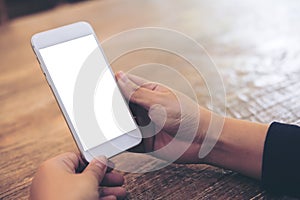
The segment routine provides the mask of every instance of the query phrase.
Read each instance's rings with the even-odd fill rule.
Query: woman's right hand
[[[211,112],[208,110],[201,107],[187,96],[177,91],[172,90],[165,86],[160,84],[151,82],[136,76],[122,72],[118,72],[116,75],[117,80],[124,96],[132,103],[131,108],[136,118],[137,123],[142,127],[143,141],[134,151],[151,152],[160,149],[159,154],[154,155],[167,160],[175,158],[177,155],[181,155],[177,160],[178,163],[198,163],[203,161],[197,157],[203,140],[205,136],[211,116]],[[162,150],[162,148],[167,146],[172,140],[172,145]],[[183,147],[187,151],[182,152]]]

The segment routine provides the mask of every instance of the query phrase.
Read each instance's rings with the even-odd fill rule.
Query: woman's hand
[[[136,76],[120,72],[115,75],[119,85],[125,97],[132,103],[131,108],[136,117],[137,123],[141,126],[142,133],[144,138],[142,143],[139,147],[134,149],[134,151],[152,152],[162,148],[168,145],[172,141],[173,145],[169,148],[167,148],[154,155],[167,160],[172,159],[182,154],[177,160],[177,162],[184,163],[198,163],[202,161],[197,156],[208,127],[211,115],[210,111],[201,107],[191,99],[185,95],[177,91],[172,90],[162,85],[148,81]],[[184,153],[182,151],[183,147],[187,149]]]
[[[183,148],[187,149],[177,161],[181,163],[205,163],[233,170],[254,178],[261,179],[262,159],[264,143],[269,125],[229,118],[220,116],[208,110],[203,108],[194,102],[188,97],[181,93],[172,90],[162,85],[149,82],[136,76],[120,72],[116,74],[118,82],[126,98],[136,104],[132,109],[137,118],[138,124],[144,126],[146,123],[146,128],[141,127],[144,139],[139,149],[134,149],[134,151],[154,151],[167,146],[171,140],[173,145],[165,150],[155,155],[167,160],[171,160],[177,156]],[[224,125],[218,138],[213,138],[215,134],[207,134],[208,128],[212,115],[218,119],[224,120]],[[199,151],[205,136],[208,137],[208,142],[216,142],[212,150],[202,159],[198,158]],[[179,124],[183,129],[178,133],[181,133],[181,137],[174,138],[178,132]],[[196,129],[196,135],[192,135]],[[193,138],[192,143],[189,139]]]
[[[81,173],[76,173],[82,163],[80,157],[74,153],[65,153],[44,162],[38,170],[32,182],[30,193],[30,200],[80,200],[112,199],[123,198],[126,196],[126,190],[120,186],[123,184],[124,180],[123,176],[116,173],[108,172],[106,165],[107,161],[105,157],[100,157],[92,161],[88,165]],[[105,187],[100,187],[100,185]]]

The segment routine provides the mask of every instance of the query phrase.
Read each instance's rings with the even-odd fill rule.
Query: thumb
[[[143,85],[138,85],[128,78],[128,76],[123,72],[118,72],[116,75],[118,83],[126,99],[130,100],[131,102],[136,103],[148,110],[152,105],[157,104],[157,94],[156,92],[147,88],[143,87]]]
[[[101,182],[106,172],[107,166],[107,160],[104,156],[100,156],[91,161],[85,169],[82,174],[95,178],[99,183]]]

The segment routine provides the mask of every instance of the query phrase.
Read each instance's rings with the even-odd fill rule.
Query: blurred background
[[[43,75],[30,45],[30,38],[35,33],[78,21],[87,21],[92,25],[102,45],[106,55],[113,54],[124,46],[107,42],[114,36],[128,30],[145,27],[156,27],[171,29],[185,34],[203,46],[214,62],[222,78],[226,91],[226,116],[264,123],[275,121],[300,124],[300,11],[300,0],[188,0],[45,0],[0,0],[0,167],[0,200],[27,200],[32,178],[38,166],[45,160],[65,151],[78,151],[52,93]],[[285,196],[276,196],[260,187],[260,183],[237,173],[206,165],[186,165],[172,164],[164,169],[144,174],[125,173],[128,199],[279,199],[295,199]],[[200,104],[208,108],[211,106],[211,98],[202,76],[198,75],[187,60],[166,51],[144,49],[123,55],[111,64],[114,71],[140,69],[141,75],[153,81],[162,80],[172,83],[172,88],[183,91],[183,80],[187,81],[196,94]],[[159,160],[139,155],[134,156],[129,152],[118,155],[113,160],[117,166],[131,166],[133,162],[127,162],[133,158],[144,158],[149,159],[140,167],[147,169],[157,164],[161,164]],[[204,69],[211,69],[207,62],[207,55],[193,52],[188,44],[175,40],[174,44],[179,45],[182,51],[199,61]],[[140,45],[139,40],[130,40],[126,38],[125,43]],[[153,63],[169,66],[168,70],[153,66]],[[186,79],[179,79],[174,75],[173,71],[181,75]],[[209,80],[214,80],[216,76],[209,76]],[[165,38],[160,38],[156,41],[163,42]]]
[[[0,14],[1,18],[0,20],[0,24],[2,24],[6,22],[10,19],[30,14],[47,10],[52,8],[58,5],[70,3],[74,3],[79,2],[85,0],[24,0],[0,0]]]

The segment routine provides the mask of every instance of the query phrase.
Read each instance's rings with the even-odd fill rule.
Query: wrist
[[[198,126],[198,136],[202,139],[200,140],[199,141],[199,145],[201,145],[204,139],[207,134],[207,131],[209,127],[210,121],[211,123],[211,118],[213,113],[209,110],[199,106],[199,116],[200,118]]]
[[[226,147],[227,142],[226,138],[223,137],[223,132],[225,124],[227,120],[227,118],[217,114],[209,110],[205,109],[202,108],[201,113],[204,117],[205,116],[202,122],[201,129],[199,129],[199,134],[201,134],[202,138],[201,137],[200,144],[201,148],[206,148],[208,152],[207,151],[202,160],[201,161],[206,164],[210,164],[215,165],[215,161],[217,160],[216,152],[220,152],[219,151],[223,152],[223,148]]]
[[[199,107],[200,118],[199,123],[198,134],[199,140],[198,138],[197,143],[199,146],[199,150],[197,156],[197,158],[199,158],[201,163],[205,163],[210,164],[212,163],[207,162],[211,160],[211,151],[214,151],[216,145],[220,145],[222,142],[220,139],[223,129],[226,118],[211,111],[202,107]]]

